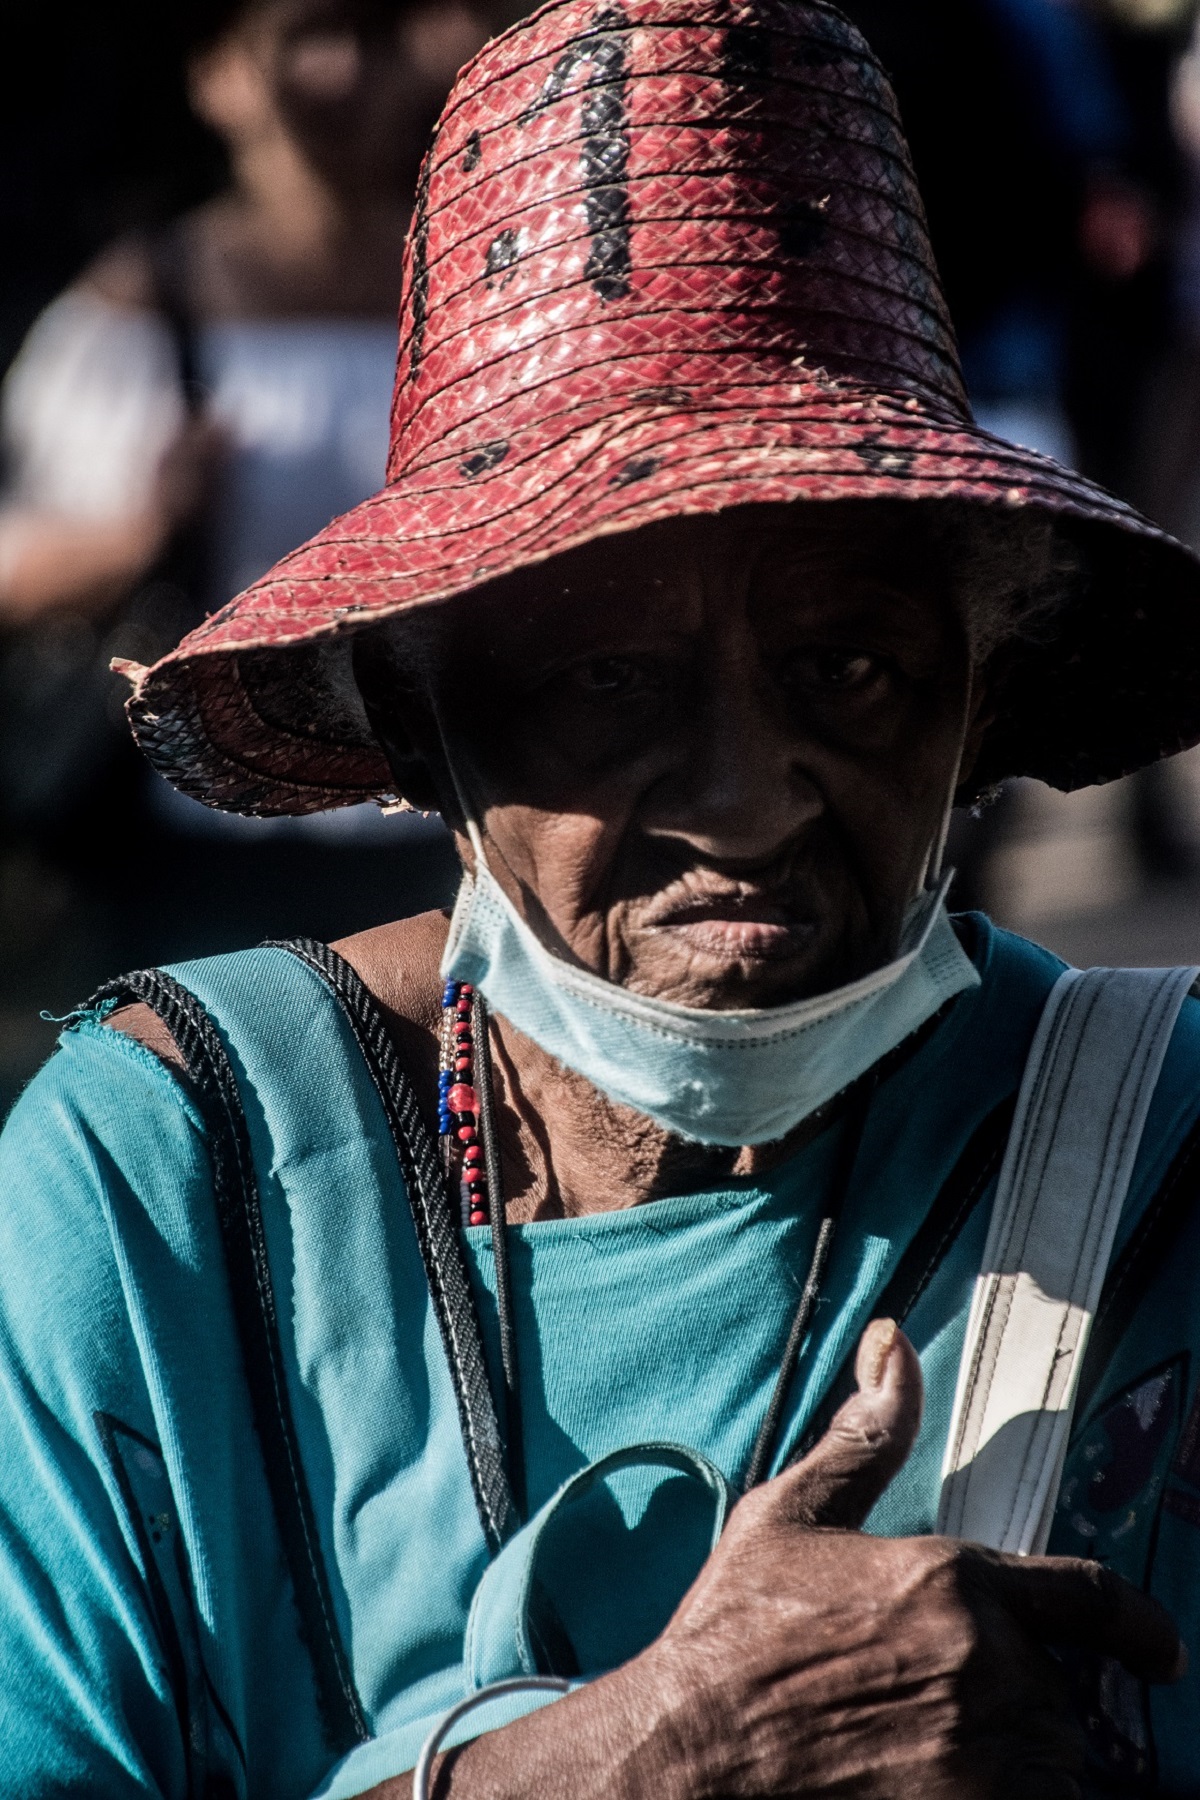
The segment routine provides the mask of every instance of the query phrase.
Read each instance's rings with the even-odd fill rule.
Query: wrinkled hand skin
[[[579,1800],[758,1800],[786,1796],[827,1796],[850,1800],[1078,1800],[1083,1745],[1051,1647],[1080,1644],[1115,1657],[1150,1682],[1178,1679],[1186,1662],[1175,1626],[1157,1602],[1091,1563],[1059,1558],[1014,1558],[942,1538],[888,1539],[864,1535],[858,1527],[912,1449],[922,1413],[921,1375],[915,1352],[890,1321],[874,1321],[859,1344],[858,1388],[809,1457],[740,1501],[717,1548],[661,1637],[631,1663],[563,1700],[443,1758],[433,1784],[437,1800],[523,1800],[569,1794]],[[412,1780],[406,1776],[375,1791],[375,1800],[408,1800]]]

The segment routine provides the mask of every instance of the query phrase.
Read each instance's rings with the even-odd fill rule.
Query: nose
[[[684,840],[709,861],[737,864],[765,863],[775,857],[825,810],[823,796],[800,762],[796,735],[752,647],[725,641],[711,660],[683,740],[684,752],[670,781],[663,786],[649,829]]]

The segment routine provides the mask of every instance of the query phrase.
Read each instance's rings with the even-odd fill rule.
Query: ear
[[[432,709],[419,689],[402,684],[386,643],[368,632],[355,640],[352,653],[352,669],[370,727],[386,757],[400,794],[419,810],[440,812],[452,823],[458,813],[452,785],[435,748],[440,741]]]

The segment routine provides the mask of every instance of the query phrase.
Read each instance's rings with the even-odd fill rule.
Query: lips
[[[815,924],[778,902],[752,895],[740,894],[728,897],[689,901],[666,910],[653,922],[654,930],[668,930],[696,951],[725,961],[774,960],[793,956],[810,944],[816,930]]]

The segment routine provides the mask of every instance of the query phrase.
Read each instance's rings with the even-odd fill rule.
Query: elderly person
[[[133,726],[155,766],[208,804],[269,815],[374,799],[443,812],[465,865],[458,905],[329,947],[302,941],[120,979],[75,1016],[3,1138],[5,1457],[0,1461],[4,1775],[21,1795],[335,1797],[587,1795],[910,1797],[1200,1791],[1195,1739],[1200,1415],[1196,1401],[1200,1019],[1189,971],[1078,973],[979,918],[948,918],[941,858],[950,806],[1012,772],[1074,785],[1114,776],[1200,735],[1196,566],[1188,554],[1099,490],[972,425],[891,95],[864,42],[824,0],[730,7],[721,0],[561,0],[484,49],[451,96],[427,164],[408,259],[389,483],[133,680]]]

